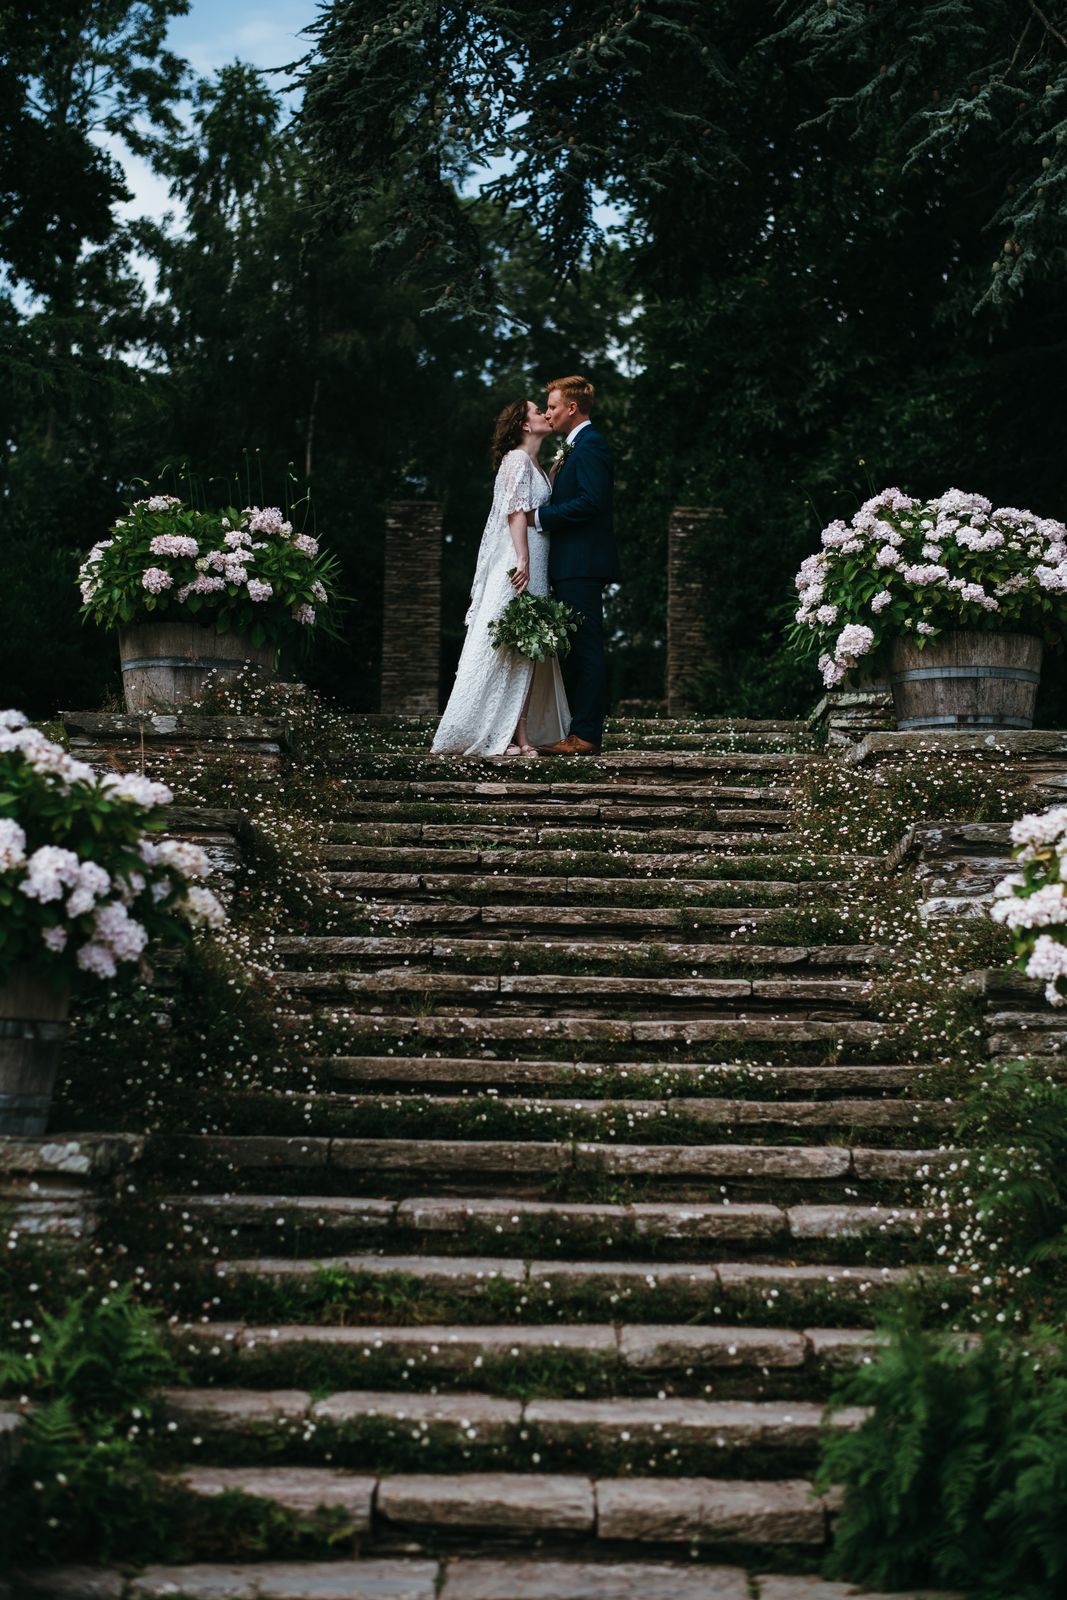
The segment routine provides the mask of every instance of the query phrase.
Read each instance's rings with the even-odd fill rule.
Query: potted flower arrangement
[[[279,645],[306,642],[316,628],[333,633],[332,611],[338,603],[336,559],[321,552],[316,538],[296,531],[278,507],[202,511],[168,494],[134,501],[87,557],[79,572],[83,616],[118,632],[127,710],[180,706],[196,699],[209,671],[224,677],[238,671],[247,660],[272,672]]]
[[[100,777],[34,728],[20,711],[0,711],[0,1134],[43,1133],[72,987],[82,981],[114,979],[123,966],[140,966],[151,943],[189,939],[191,929],[224,923],[226,914],[213,892],[201,882],[211,870],[203,851],[192,844],[159,836],[166,826],[161,809],[173,798],[166,786],[132,774],[108,773]]]
[[[990,915],[1011,930],[1019,965],[1029,977],[1044,981],[1047,1002],[1056,1007],[1067,1005],[1067,806],[1057,806],[1041,814],[1026,815],[1012,824],[1013,855],[1021,870],[1010,874],[997,885]]]
[[[865,669],[887,667],[900,728],[1031,727],[1044,646],[1061,646],[1067,629],[1067,528],[1061,523],[1012,507],[994,509],[988,499],[954,489],[924,503],[891,487],[864,504],[848,524],[838,519],[821,532],[821,550],[805,559],[795,580],[800,597],[792,638],[801,654],[817,655],[823,682],[832,689],[862,662]]]

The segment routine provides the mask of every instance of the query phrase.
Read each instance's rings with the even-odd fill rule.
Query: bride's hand
[[[511,582],[517,594],[523,593],[529,585],[529,564],[527,560],[518,564],[510,572]]]

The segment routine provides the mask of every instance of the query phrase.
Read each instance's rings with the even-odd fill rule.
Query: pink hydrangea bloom
[[[10,818],[0,818],[0,871],[10,870],[23,866],[26,860],[25,848],[27,840],[25,832],[18,822]]]
[[[105,945],[91,940],[79,948],[76,958],[77,964],[81,970],[104,979],[116,977],[117,966],[113,955]]]
[[[247,510],[249,530],[253,533],[277,534],[289,531],[290,527],[286,522],[280,509],[276,507],[261,508],[253,507]]]
[[[186,840],[166,838],[160,841],[157,848],[157,861],[173,868],[186,877],[203,877],[210,874],[211,868],[209,860],[202,848]]]
[[[57,846],[46,845],[39,848],[27,859],[27,877],[18,885],[26,897],[44,903],[60,899],[65,889],[73,887],[78,883],[81,863],[74,852]]]
[[[98,907],[94,920],[96,940],[107,948],[117,960],[135,960],[148,942],[148,934],[144,926],[132,918],[124,905],[117,901]]]
[[[199,553],[199,545],[195,538],[187,535],[173,534],[161,534],[153,537],[149,545],[149,550],[154,554],[178,557],[196,557]]]
[[[212,891],[203,887],[192,886],[179,906],[192,926],[219,927],[227,921],[226,912]]]
[[[143,572],[142,579],[142,586],[152,594],[158,594],[172,587],[173,583],[172,575],[163,569],[156,567],[150,567]]]
[[[101,786],[113,797],[129,801],[137,805],[150,808],[168,804],[173,800],[172,791],[165,785],[134,773],[106,773],[101,781]]]

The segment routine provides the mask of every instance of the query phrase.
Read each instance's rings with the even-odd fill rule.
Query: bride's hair
[[[494,474],[498,469],[503,458],[508,452],[522,445],[529,402],[525,397],[511,403],[502,410],[498,416],[494,428],[491,451],[492,467]]]

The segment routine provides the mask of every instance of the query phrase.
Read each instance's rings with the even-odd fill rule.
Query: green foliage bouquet
[[[0,984],[18,967],[54,979],[59,988],[84,974],[113,979],[120,963],[139,962],[150,940],[185,941],[194,926],[220,926],[227,916],[213,892],[200,883],[212,870],[202,849],[184,841],[151,837],[166,828],[159,810],[172,800],[170,789],[135,774],[108,773],[100,777],[30,725],[22,712],[0,711]]]
[[[995,509],[985,498],[953,489],[924,503],[890,487],[863,505],[849,524],[834,520],[821,534],[822,550],[804,559],[795,581],[801,598],[791,638],[800,655],[816,654],[825,686],[834,687],[864,657],[878,658],[892,638],[910,633],[922,641],[947,629],[1012,630],[1035,635],[1058,646],[1067,634],[1067,526],[1012,507]]]
[[[320,552],[318,541],[310,535],[296,532],[278,507],[201,511],[170,495],[156,495],[132,503],[127,515],[115,521],[108,538],[93,547],[78,573],[84,614],[109,629],[166,616],[212,623],[218,633],[240,632],[258,647],[303,638],[315,627],[334,633],[330,609],[338,604],[336,558]]]
[[[1029,977],[1045,980],[1047,1002],[1061,1008],[1067,1001],[1067,806],[1057,806],[1041,814],[1024,816],[1012,825],[1013,853],[1022,870],[1006,877],[997,885],[991,916],[1011,930],[1019,963]]]
[[[565,603],[547,596],[533,595],[527,592],[513,598],[500,616],[488,624],[492,644],[497,649],[510,648],[535,661],[540,661],[549,656],[566,657],[571,647],[570,635],[577,627],[573,609]]]

